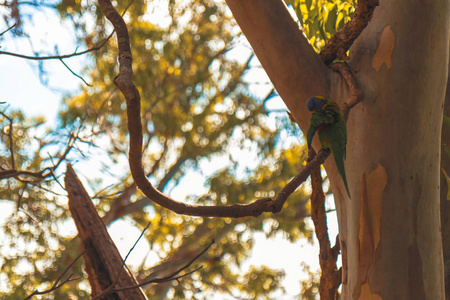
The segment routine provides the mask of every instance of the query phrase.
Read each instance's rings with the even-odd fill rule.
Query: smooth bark
[[[382,1],[370,24],[354,45],[350,53],[350,64],[358,75],[359,83],[365,94],[365,100],[353,110],[348,121],[349,139],[347,168],[350,182],[359,183],[353,186],[352,192],[360,197],[341,204],[339,217],[343,241],[347,247],[348,280],[343,290],[344,299],[379,297],[386,299],[444,299],[442,248],[440,230],[439,201],[440,155],[442,111],[447,78],[449,27],[448,1],[423,2],[419,1]],[[374,245],[371,253],[365,253],[360,249],[369,241]],[[367,230],[361,217],[366,207],[368,215]],[[363,187],[368,191],[362,194]]]

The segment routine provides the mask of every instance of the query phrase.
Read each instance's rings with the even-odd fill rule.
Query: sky
[[[11,108],[21,108],[28,116],[44,115],[50,123],[55,122],[59,106],[64,95],[75,92],[79,89],[82,82],[69,71],[62,63],[57,60],[44,62],[44,66],[48,73],[47,84],[43,84],[39,74],[36,62],[10,56],[0,55],[0,101],[6,101]],[[286,271],[286,276],[283,282],[288,294],[295,300],[300,291],[299,280],[306,278],[299,265],[304,262],[311,266],[312,270],[318,270],[318,246],[316,241],[313,245],[308,244],[303,240],[292,244],[280,234],[273,238],[266,239],[263,233],[259,233],[254,236],[256,242],[249,259],[243,265],[243,271],[253,265],[258,266],[263,264],[272,268]],[[46,49],[48,40],[57,36],[58,53],[71,53],[75,50],[73,38],[73,33],[61,24],[57,16],[48,11],[46,17],[42,15],[35,15],[33,20],[37,25],[33,30],[33,48],[49,54],[54,53],[54,48]],[[126,221],[120,220],[111,224],[108,229],[121,254],[125,256],[141,233],[138,229],[129,225]],[[202,189],[205,178],[202,174],[194,173],[189,175],[189,181],[182,179],[179,184],[172,192],[172,196],[182,200],[187,192],[192,190],[193,182],[197,182],[197,189]],[[29,43],[6,38],[1,41],[1,50],[24,54],[33,55]],[[138,267],[150,250],[148,244],[141,240],[127,260],[128,265]],[[76,73],[81,73],[81,69],[86,59],[82,57],[78,57],[64,60]],[[11,202],[0,201],[0,224],[9,214],[13,213],[13,206]],[[331,241],[337,235],[337,227],[335,214],[328,214]],[[92,164],[86,163],[76,166],[85,175],[92,172]],[[272,109],[285,109],[282,101],[278,98],[270,103]],[[262,74],[252,74],[251,78],[258,78],[258,82],[269,81],[263,72]],[[252,93],[267,93],[258,84],[250,88]],[[157,260],[156,256],[149,255],[149,260]],[[75,235],[75,226],[70,228]],[[219,294],[215,299],[222,299]],[[160,22],[166,22],[163,17]],[[5,29],[0,28],[0,33]]]

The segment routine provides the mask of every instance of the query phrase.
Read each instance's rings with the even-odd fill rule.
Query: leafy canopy
[[[247,203],[259,197],[272,196],[288,182],[305,160],[306,151],[298,142],[299,132],[293,129],[285,114],[272,113],[265,108],[269,98],[249,93],[249,83],[242,78],[250,72],[252,55],[244,64],[236,58],[238,52],[244,52],[238,29],[224,3],[201,0],[158,2],[133,1],[125,16],[130,33],[134,65],[134,81],[142,97],[142,120],[145,132],[144,165],[150,179],[161,191],[168,194],[175,193],[177,186],[195,173],[204,172],[210,177],[201,189],[190,190],[184,201],[211,204]],[[120,218],[141,229],[152,223],[144,236],[152,252],[162,258],[154,264],[144,260],[140,269],[134,270],[137,278],[142,281],[167,274],[189,261],[214,238],[216,244],[191,267],[205,267],[179,281],[144,287],[151,299],[186,298],[206,299],[217,292],[250,299],[269,298],[272,292],[283,293],[281,282],[285,272],[264,267],[253,267],[245,274],[239,269],[254,245],[252,233],[262,231],[269,237],[281,232],[293,242],[301,238],[311,239],[310,231],[303,218],[309,211],[308,196],[303,187],[292,195],[281,213],[240,220],[180,216],[155,205],[141,194],[133,184],[126,164],[127,140],[125,105],[123,98],[112,82],[117,70],[117,42],[112,38],[99,50],[91,53],[91,62],[84,75],[93,86],[83,86],[80,93],[64,98],[57,125],[39,131],[42,120],[26,118],[19,112],[5,111],[14,120],[13,139],[16,168],[37,172],[52,165],[63,153],[71,139],[76,140],[67,157],[88,183],[94,202],[107,225]],[[16,211],[5,222],[3,230],[5,237],[0,245],[1,261],[0,275],[7,286],[0,293],[2,299],[21,299],[36,289],[43,290],[52,286],[53,282],[80,253],[79,241],[72,235],[63,234],[71,223],[65,194],[53,176],[40,180],[20,180],[12,178],[2,180],[1,199],[15,203]],[[351,17],[354,3],[341,1],[291,1],[302,28],[317,50]],[[50,6],[58,10],[62,19],[70,19],[76,28],[79,42],[91,47],[105,40],[112,29],[93,2],[64,1]],[[42,299],[89,299],[88,284],[81,259],[69,270],[81,279],[66,284]],[[3,116],[0,120],[2,131],[2,168],[10,168],[9,120]],[[167,16],[156,24],[154,15],[162,9],[167,8]],[[129,2],[116,2],[118,10],[124,12]],[[53,175],[59,180],[63,174],[59,167]],[[200,169],[205,164],[210,170]],[[83,170],[83,164],[91,167]]]

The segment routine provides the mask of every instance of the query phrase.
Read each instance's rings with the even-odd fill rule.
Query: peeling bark
[[[439,0],[431,2],[398,0],[400,1],[381,1],[368,25],[351,46],[348,63],[364,95],[364,101],[353,109],[347,122],[348,136],[346,168],[351,195],[362,195],[361,174],[369,174],[381,166],[386,176],[386,183],[382,193],[380,186],[371,185],[367,175],[366,194],[362,199],[347,199],[331,159],[324,164],[330,179],[338,213],[343,263],[343,278],[342,299],[354,299],[358,293],[360,299],[444,299],[442,249],[439,214],[439,173],[442,109],[448,72],[449,36],[449,0]],[[228,5],[283,100],[301,129],[306,133],[309,117],[303,102],[312,95],[328,96],[340,104],[352,93],[339,74],[329,71],[324,63],[319,63],[306,41],[279,1],[227,0]],[[361,214],[370,220],[360,221]],[[317,139],[312,145],[319,147]],[[362,241],[358,239],[362,225],[361,235]],[[367,258],[374,257],[372,262]]]
[[[339,253],[339,241],[337,237],[336,242],[336,247],[331,248],[328,234],[327,221],[325,209],[325,195],[322,188],[322,178],[320,172],[320,165],[311,171],[311,177],[312,192],[311,199],[311,215],[314,225],[316,236],[319,242],[320,249],[319,258],[319,262],[321,270],[319,289],[320,300],[335,300],[339,299],[338,287],[340,286],[342,277],[341,270],[338,270],[336,264],[337,257]],[[309,153],[309,160],[315,156],[315,152],[311,149]]]

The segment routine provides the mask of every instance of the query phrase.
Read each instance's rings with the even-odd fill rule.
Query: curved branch
[[[357,85],[355,77],[352,73],[350,68],[346,62],[340,63],[334,63],[329,67],[334,71],[340,73],[344,80],[347,84],[350,89],[350,92],[352,96],[343,103],[341,107],[341,110],[345,120],[347,120],[349,115],[350,109],[363,100],[364,96],[364,93]]]
[[[309,164],[300,170],[299,174],[290,181],[277,196],[275,200],[268,198],[259,199],[252,203],[248,204],[236,204],[225,206],[204,206],[192,205],[176,201],[158,191],[149,181],[145,175],[142,165],[142,143],[143,139],[142,132],[140,100],[140,95],[132,81],[132,57],[128,31],[125,22],[115,9],[109,0],[99,0],[99,5],[106,17],[113,25],[117,33],[119,50],[119,73],[114,82],[125,96],[127,103],[128,128],[130,137],[129,162],[132,175],[137,185],[146,196],[156,203],[176,213],[195,216],[241,217],[250,216],[257,216],[264,212],[271,212],[275,213],[281,211],[283,204],[301,183],[306,180],[312,168],[321,164],[326,158],[328,154],[324,152],[320,154]]]
[[[119,52],[119,73],[114,80],[115,83],[126,98],[127,106],[128,129],[130,138],[129,163],[131,172],[134,180],[139,189],[150,199],[159,205],[179,214],[208,217],[231,217],[236,218],[250,216],[257,216],[264,212],[269,212],[276,213],[281,211],[283,205],[286,200],[309,175],[312,169],[320,165],[328,156],[330,153],[323,151],[304,167],[300,171],[279,193],[275,199],[267,198],[259,199],[249,204],[236,204],[224,206],[206,206],[192,205],[177,201],[159,192],[149,181],[144,171],[142,164],[142,155],[143,139],[141,119],[141,110],[140,95],[132,80],[133,75],[132,64],[132,56],[129,36],[127,27],[122,17],[115,9],[110,0],[99,0],[99,5],[106,18],[112,23],[117,33]]]

